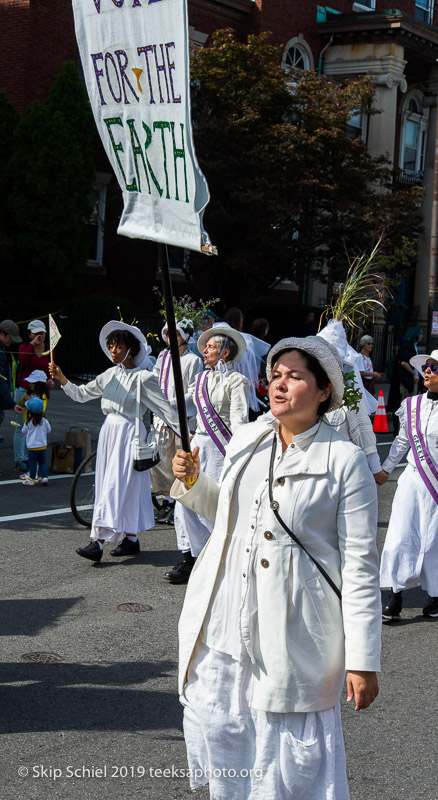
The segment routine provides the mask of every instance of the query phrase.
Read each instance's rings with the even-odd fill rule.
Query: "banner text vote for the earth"
[[[197,163],[193,144],[190,109],[188,36],[186,0],[73,0],[76,34],[87,87],[93,112],[102,141],[123,193],[124,209],[117,232],[128,237],[147,239],[205,252],[211,247],[208,237],[202,226],[202,215],[209,198],[207,183]]]

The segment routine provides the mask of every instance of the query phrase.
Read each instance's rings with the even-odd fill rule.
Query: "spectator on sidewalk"
[[[28,391],[28,384],[26,380],[33,371],[38,370],[48,374],[49,360],[48,355],[43,355],[47,348],[45,341],[47,331],[44,322],[36,318],[28,324],[29,342],[19,346],[19,362],[17,370],[15,394],[14,398],[17,404]],[[28,468],[26,453],[25,438],[21,435],[21,419],[16,419],[20,426],[16,428],[14,439],[14,448],[15,470],[21,473],[26,473]],[[55,384],[50,379],[50,388]]]
[[[7,353],[7,349],[14,343],[18,343],[22,342],[21,336],[20,338],[18,325],[9,318],[0,322],[0,425],[2,424],[5,410],[13,410],[20,415],[23,409],[19,409],[12,397],[12,379],[10,355]]]

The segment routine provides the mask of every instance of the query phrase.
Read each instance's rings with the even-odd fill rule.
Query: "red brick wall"
[[[55,78],[66,60],[77,61],[77,47],[74,34],[73,17],[71,3],[60,0],[0,0],[0,89],[21,113],[30,102],[36,99],[44,100]]]

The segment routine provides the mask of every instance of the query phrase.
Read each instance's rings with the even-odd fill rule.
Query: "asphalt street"
[[[147,798],[171,800],[192,796],[184,771],[187,767],[182,729],[182,714],[176,691],[177,651],[177,622],[186,587],[170,585],[163,579],[163,573],[178,561],[173,528],[163,525],[141,535],[141,556],[117,560],[106,554],[98,566],[77,557],[75,547],[88,542],[88,530],[75,522],[69,508],[70,476],[49,476],[49,486],[23,487],[13,469],[11,413],[7,413],[0,432],[4,439],[0,444],[0,546],[3,559],[0,680],[1,733],[0,764],[0,800],[91,800],[103,795],[109,799]],[[437,698],[436,663],[438,622],[421,616],[425,595],[419,588],[406,592],[402,620],[383,627],[383,661],[379,697],[370,709],[358,713],[342,698],[342,711],[351,800],[438,800],[436,712]],[[60,441],[71,424],[89,428],[95,444],[102,421],[99,402],[77,405],[56,388],[49,402],[47,416],[52,426],[51,442]],[[379,547],[383,544],[399,469],[379,492]],[[383,461],[392,440],[391,434],[378,434],[379,452]],[[206,800],[209,792],[200,789],[194,796]]]

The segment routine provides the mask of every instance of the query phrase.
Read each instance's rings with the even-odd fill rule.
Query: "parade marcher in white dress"
[[[390,598],[383,608],[382,616],[386,620],[398,619],[402,606],[402,590],[420,585],[428,594],[428,600],[422,612],[425,616],[438,618],[438,350],[434,350],[430,355],[417,355],[410,359],[411,366],[423,375],[427,394],[405,398],[397,414],[400,420],[400,430],[383,465],[387,478],[408,450],[407,466],[399,478],[381,560],[381,587],[391,589]]]
[[[179,691],[184,710],[184,727],[192,789],[208,784],[212,800],[349,800],[339,702],[347,668],[348,700],[355,699],[355,709],[365,708],[377,697],[381,623],[376,540],[377,510],[376,487],[362,452],[323,421],[322,414],[341,405],[343,394],[342,366],[337,351],[320,337],[282,339],[270,352],[267,363],[272,418],[263,417],[239,429],[229,443],[219,483],[202,473],[196,449],[191,452],[195,463],[181,450],[175,455],[173,497],[215,521],[214,530],[190,577],[179,627],[180,645]],[[185,483],[188,476],[195,476],[195,485]]]
[[[192,409],[196,412],[196,432],[191,444],[192,448],[199,447],[199,455],[203,471],[215,481],[219,479],[224,459],[225,447],[231,436],[240,426],[248,422],[249,381],[235,370],[235,364],[242,357],[246,347],[245,341],[241,333],[224,323],[203,332],[198,341],[199,352],[203,354],[205,370],[198,375],[191,400],[185,403],[189,414]],[[174,522],[179,550],[183,553],[183,561],[164,575],[170,583],[183,583],[187,582],[195,561],[209,537],[213,528],[212,522],[177,503],[175,510]]]
[[[160,493],[164,498],[163,503],[156,517],[157,522],[172,523],[174,502],[169,496],[170,488],[173,482],[172,461],[177,449],[181,446],[181,441],[178,435],[160,418],[154,417],[154,427],[157,437],[160,461],[150,472],[151,493]],[[189,351],[187,345],[192,343],[193,326],[187,318],[176,322],[177,336],[181,368],[182,380],[186,403],[190,400],[197,374],[202,371],[202,363],[199,357]],[[176,396],[171,354],[168,348],[160,353],[153,371],[159,381],[161,389],[172,407],[176,408]],[[188,418],[189,431],[194,434],[196,425],[196,415]],[[165,324],[161,333],[163,339],[168,345],[168,330]]]
[[[154,517],[150,492],[148,471],[138,472],[134,470],[134,449],[135,421],[137,409],[137,384],[141,381],[140,410],[142,416],[148,409],[160,416],[178,432],[179,428],[178,416],[168,403],[159,386],[158,379],[149,371],[135,365],[144,361],[146,353],[146,339],[138,328],[118,321],[111,321],[102,328],[99,339],[102,349],[115,365],[84,385],[77,386],[68,380],[57,365],[48,366],[52,376],[57,379],[68,396],[78,402],[86,402],[101,396],[101,406],[105,419],[99,435],[96,462],[95,494],[90,545],[75,550],[80,556],[96,562],[101,561],[104,542],[121,542],[110,554],[117,557],[137,554],[140,549],[137,533],[154,527]],[[142,421],[140,427],[141,436],[145,437],[145,429]]]
[[[344,373],[354,372],[354,386],[360,390],[362,395],[359,402],[359,408],[356,410],[343,406],[326,415],[327,421],[332,425],[345,437],[361,448],[367,459],[368,464],[377,484],[381,485],[386,481],[381,465],[380,459],[377,450],[377,442],[370,419],[365,397],[365,391],[360,374],[361,356],[349,345],[342,321],[331,319],[323,330],[316,334],[336,347],[342,360]]]

